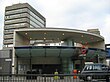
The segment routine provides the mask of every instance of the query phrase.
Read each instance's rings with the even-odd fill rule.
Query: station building
[[[6,8],[5,20],[4,29],[4,42],[3,40],[4,45],[2,50],[0,52],[0,72],[3,73],[23,74],[25,74],[29,71],[37,71],[39,74],[39,70],[42,74],[53,74],[57,68],[59,73],[60,72],[67,74],[71,74],[73,69],[81,70],[86,62],[101,63],[105,63],[106,59],[106,55],[104,37],[100,35],[100,31],[97,29],[88,29],[87,31],[74,29],[62,28],[46,27],[46,22],[45,18],[28,4],[26,3],[22,3],[24,4],[17,4],[7,7]],[[21,9],[23,8],[24,10]]]
[[[80,70],[84,66],[85,62],[91,62],[98,63],[96,62],[104,63],[106,58],[106,51],[103,49],[105,49],[104,38],[98,34],[92,33],[85,31],[73,29],[59,28],[47,28],[48,27],[44,28],[34,29],[16,30],[14,33],[14,38],[13,57],[13,61],[12,63],[14,72],[21,73],[26,73],[27,70],[42,70],[42,73],[55,73],[53,72],[57,69],[60,72],[67,73],[71,73],[73,69],[77,69]],[[16,68],[18,69],[15,69]]]

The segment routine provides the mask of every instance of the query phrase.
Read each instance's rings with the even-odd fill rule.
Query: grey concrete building
[[[13,47],[13,34],[14,30],[18,29],[33,28],[42,28],[40,27],[44,28],[46,25],[46,19],[38,12],[31,6],[27,3],[20,3],[18,4],[14,4],[10,6],[7,6],[5,9],[4,25],[4,35],[3,44],[5,48],[8,47]]]

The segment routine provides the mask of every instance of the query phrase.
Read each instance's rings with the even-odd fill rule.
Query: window
[[[18,21],[23,21],[27,19],[25,18],[21,18],[19,19],[7,20],[4,22],[9,23],[10,23]]]
[[[108,68],[108,66],[104,65],[101,66],[102,70],[107,70]]]
[[[91,71],[96,70],[101,70],[101,69],[100,65],[87,65],[85,69],[85,71],[90,71],[93,70]]]
[[[41,22],[42,24],[46,23],[44,21],[32,12],[30,10],[30,15],[31,15]]]
[[[15,9],[17,10],[6,11],[6,14],[12,14],[19,13],[27,11],[27,8],[22,8],[24,9]]]
[[[19,64],[18,66],[18,70],[21,71],[27,71],[28,69],[29,68],[27,64]]]
[[[5,16],[5,18],[17,18],[22,16],[28,13],[20,13],[22,14],[17,14]]]
[[[85,71],[88,71],[93,69],[91,65],[87,65],[85,69]]]
[[[100,65],[93,65],[93,70],[101,70],[101,69]]]
[[[36,19],[34,17],[30,16],[30,20],[34,21],[36,23],[41,27],[44,27],[44,24],[43,24]]]
[[[40,27],[38,24],[32,21],[30,21],[30,25],[34,26],[35,27]]]

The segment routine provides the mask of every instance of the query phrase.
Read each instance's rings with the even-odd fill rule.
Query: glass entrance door
[[[33,64],[32,67],[32,69],[37,71],[38,74],[54,74],[54,73],[56,70],[57,69],[59,73],[61,70],[61,64]]]

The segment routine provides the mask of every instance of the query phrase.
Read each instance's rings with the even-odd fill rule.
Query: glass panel
[[[44,24],[40,22],[36,19],[34,17],[30,16],[30,19],[40,26],[40,27],[44,27]]]
[[[30,10],[30,15],[32,15],[34,17],[43,24],[45,24],[44,21],[32,12]]]

